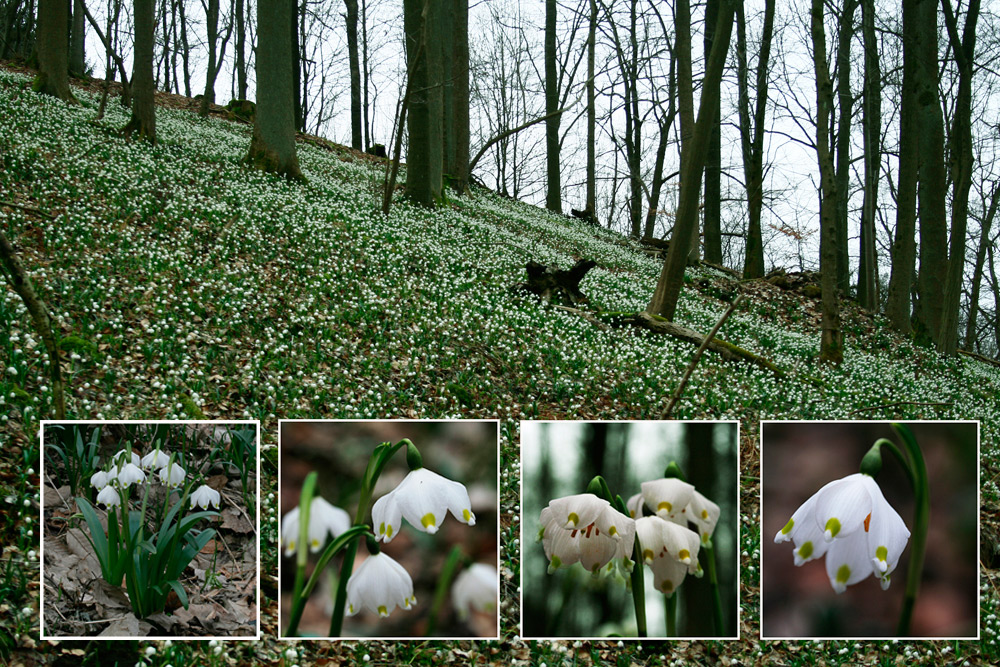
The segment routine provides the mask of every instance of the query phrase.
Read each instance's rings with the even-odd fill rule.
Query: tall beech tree
[[[443,172],[449,176],[451,185],[457,192],[465,192],[468,186],[470,153],[470,95],[468,26],[469,0],[447,0],[443,14],[446,19],[442,25],[442,61],[448,65],[442,69],[444,98],[443,157]]]
[[[203,5],[206,12],[207,44],[208,48],[208,59],[205,90],[200,104],[199,113],[203,117],[208,115],[210,105],[215,102],[215,82],[223,64],[227,44],[233,30],[233,20],[230,20],[220,44],[219,39],[219,28],[220,0],[208,0]]]
[[[408,141],[406,193],[409,199],[426,206],[433,206],[441,199],[443,165],[442,113],[440,20],[437,13],[441,10],[440,3],[434,0],[404,0],[404,29],[406,44],[407,67],[409,74],[409,100],[407,116]]]
[[[830,149],[828,118],[833,107],[833,88],[827,58],[823,0],[812,0],[810,21],[817,96],[817,124],[816,151],[821,180],[820,228],[821,316],[821,336],[820,359],[838,365],[843,359],[843,348],[837,280],[838,242],[836,223],[839,193],[837,187],[833,158]]]
[[[765,273],[761,217],[763,206],[763,166],[765,117],[767,104],[768,75],[775,9],[775,0],[765,0],[763,27],[757,61],[754,112],[752,118],[750,112],[746,25],[744,3],[737,3],[737,34],[738,78],[739,95],[738,100],[743,167],[747,197],[748,223],[746,238],[743,278],[761,278]]]
[[[682,145],[680,193],[674,229],[666,259],[647,311],[669,320],[673,319],[682,287],[689,249],[698,231],[698,212],[704,161],[711,130],[715,99],[719,98],[721,80],[731,36],[734,11],[733,0],[720,0],[720,14],[716,25],[715,40],[705,71],[697,120],[687,142]],[[686,60],[690,67],[690,38],[688,38]],[[682,49],[681,36],[678,30],[677,48]],[[679,63],[686,59],[682,51],[678,56]],[[680,0],[679,5],[687,2]]]
[[[709,139],[708,150],[705,163],[704,188],[704,253],[706,261],[719,265],[723,264],[721,221],[721,201],[722,197],[721,186],[721,144],[720,105],[719,100],[714,100],[713,125]],[[710,55],[714,40],[719,0],[706,0],[705,31],[703,43],[706,62]]]
[[[938,342],[938,350],[947,354],[954,354],[957,348],[959,333],[959,317],[964,275],[969,195],[973,179],[972,114],[972,83],[976,37],[976,27],[979,15],[980,0],[970,0],[966,12],[963,34],[959,35],[956,16],[949,0],[941,0],[949,42],[958,68],[959,79],[956,99],[949,136],[952,192],[951,209],[950,251]]]
[[[545,23],[544,46],[545,70],[545,92],[546,112],[549,116],[545,123],[546,139],[546,208],[557,213],[562,213],[560,166],[560,143],[559,130],[561,115],[553,113],[559,108],[559,84],[557,74],[557,51],[556,47],[557,7],[557,0],[545,0]]]
[[[850,81],[851,67],[851,43],[854,33],[854,17],[857,6],[857,0],[844,0],[839,18],[837,42],[836,67],[838,120],[836,134],[832,141],[835,154],[835,172],[836,188],[838,192],[836,214],[837,258],[837,287],[846,294],[850,286],[850,272],[848,234],[848,209],[851,157],[850,153],[853,100]]]
[[[862,0],[862,28],[864,55],[863,114],[864,188],[860,237],[858,299],[862,307],[871,312],[876,312],[879,305],[876,247],[876,231],[875,222],[881,163],[881,74],[875,29],[875,9],[874,0]]]
[[[365,147],[363,141],[361,74],[358,41],[358,0],[345,0],[345,17],[350,78],[351,147],[357,150],[361,150]]]
[[[56,97],[66,102],[75,103],[76,99],[70,91],[68,80],[69,45],[67,28],[69,19],[67,0],[39,0],[38,5],[37,36],[36,40],[39,71],[33,83],[33,89],[37,92]]]
[[[154,48],[154,7],[153,0],[134,0],[134,20],[135,30],[133,75],[131,84],[132,102],[132,118],[122,131],[127,138],[135,135],[152,143],[156,143],[155,110],[155,80],[153,70]]]
[[[291,35],[297,34],[293,20],[293,10],[298,4],[287,0],[257,0],[257,22],[258,44],[256,51],[256,76],[258,91],[253,134],[246,162],[255,167],[294,179],[303,179],[298,161],[295,142],[296,132],[295,128],[294,73]],[[266,90],[260,86],[260,82],[267,82]]]
[[[86,63],[85,54],[85,25],[84,4],[83,0],[73,0],[73,5],[70,42],[69,65],[69,73],[73,76],[82,78],[85,74]]]
[[[915,240],[917,205],[918,162],[920,150],[920,121],[918,111],[919,78],[917,60],[920,47],[920,36],[917,26],[917,8],[920,0],[902,0],[902,31],[903,53],[902,89],[900,106],[899,155],[899,168],[896,192],[896,222],[891,254],[892,264],[886,308],[886,313],[893,328],[904,334],[911,333],[911,294],[916,256],[916,244]]]

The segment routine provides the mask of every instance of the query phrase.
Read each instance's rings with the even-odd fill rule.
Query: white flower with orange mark
[[[828,483],[802,504],[775,537],[776,543],[792,540],[795,546],[794,561],[797,566],[826,555],[826,569],[833,589],[838,593],[873,574],[878,577],[883,591],[889,588],[891,576],[907,543],[910,533],[903,520],[884,497],[875,479],[863,473],[856,473]]]
[[[540,515],[541,529],[538,534],[550,563],[548,569],[550,573],[563,566],[568,566],[578,562],[586,569],[596,574],[606,565],[617,564],[626,570],[631,570],[632,564],[631,558],[635,536],[635,521],[614,509],[609,502],[590,493],[585,493],[552,500]]]

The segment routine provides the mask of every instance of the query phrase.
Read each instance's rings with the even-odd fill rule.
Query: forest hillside
[[[891,331],[886,321],[845,303],[843,364],[834,368],[819,363],[819,296],[787,279],[743,281],[710,266],[689,267],[676,322],[706,335],[739,293],[746,298],[721,329],[718,337],[771,362],[777,371],[706,352],[670,417],[674,419],[739,419],[741,428],[741,641],[656,643],[648,642],[525,643],[519,640],[519,549],[535,547],[529,525],[520,540],[518,419],[658,419],[696,350],[692,344],[628,325],[602,313],[633,313],[646,308],[663,262],[634,240],[479,189],[432,210],[410,204],[399,190],[387,218],[380,213],[383,160],[301,136],[297,152],[306,183],[293,182],[244,167],[251,126],[219,117],[201,118],[179,103],[157,109],[157,145],[126,141],[118,134],[130,116],[114,99],[97,121],[98,95],[77,89],[78,107],[32,92],[28,75],[0,68],[0,224],[57,322],[67,386],[68,419],[260,419],[264,452],[262,496],[262,641],[227,644],[229,664],[286,664],[287,644],[276,642],[276,436],[278,418],[497,418],[501,420],[501,642],[319,643],[297,645],[299,664],[432,664],[489,664],[775,664],[876,663],[885,642],[761,643],[757,638],[760,540],[758,426],[761,419],[981,419],[982,641],[907,644],[907,661],[923,664],[996,664],[998,659],[996,566],[1000,565],[1000,465],[1000,367],[964,356],[946,358]],[[38,520],[39,420],[54,417],[45,350],[18,295],[7,285],[0,303],[0,488],[8,502],[0,523],[5,547],[0,565],[0,655],[19,665],[48,664],[78,648],[38,639]],[[519,289],[529,260],[565,269],[582,257],[597,262],[580,286],[589,301],[573,310],[546,303]],[[155,642],[158,660],[171,650],[201,665],[209,646],[164,647]]]

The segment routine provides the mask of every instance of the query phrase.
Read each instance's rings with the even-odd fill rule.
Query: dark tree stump
[[[579,259],[569,271],[546,266],[534,261],[529,261],[526,266],[528,281],[518,286],[521,289],[531,292],[546,302],[572,306],[587,303],[588,299],[580,290],[579,284],[588,272],[597,265],[594,260],[586,259]]]

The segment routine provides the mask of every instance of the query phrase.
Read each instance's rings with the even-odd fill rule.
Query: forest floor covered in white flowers
[[[566,269],[582,256],[598,263],[581,284],[591,313],[642,311],[652,293],[661,265],[637,244],[616,234],[478,189],[432,211],[410,205],[399,191],[388,218],[379,213],[383,166],[366,155],[299,142],[304,185],[245,168],[249,126],[163,106],[157,110],[158,145],[126,142],[119,134],[129,115],[114,99],[97,121],[98,95],[78,89],[79,107],[36,95],[26,75],[0,68],[0,221],[57,322],[67,384],[67,419],[260,419],[261,423],[261,640],[214,643],[143,641],[91,644],[39,640],[40,420],[52,418],[52,389],[42,342],[18,296],[7,286],[0,299],[0,489],[5,510],[0,516],[0,658],[19,665],[85,664],[87,651],[98,651],[102,665],[345,664],[579,665],[598,664],[995,664],[1000,659],[997,578],[1000,561],[1000,368],[968,357],[945,358],[892,332],[885,320],[844,303],[845,362],[835,369],[819,363],[818,299],[762,281],[744,282],[711,267],[690,268],[676,321],[707,334],[738,292],[747,297],[721,330],[719,337],[772,361],[784,374],[706,354],[671,415],[676,419],[740,419],[741,639],[732,641],[629,641],[523,642],[519,625],[520,549],[536,548],[537,517],[519,517],[519,419],[656,419],[696,351],[691,344],[630,327],[605,327],[511,288],[524,280],[529,259]],[[282,418],[394,418],[496,418],[501,421],[500,556],[500,641],[277,642],[277,425]],[[981,641],[945,642],[759,641],[759,423],[763,419],[981,420]]]

